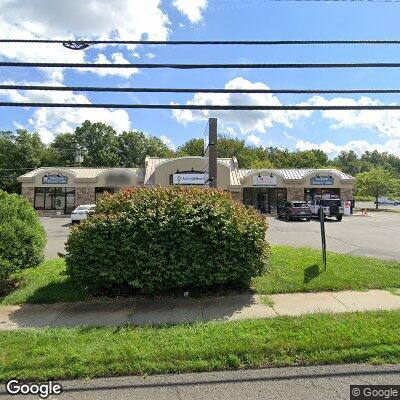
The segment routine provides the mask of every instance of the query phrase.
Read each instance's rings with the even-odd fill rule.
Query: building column
[[[23,186],[21,190],[21,196],[27,200],[33,207],[34,205],[34,200],[35,192],[34,187],[25,187]]]
[[[340,197],[342,201],[348,201],[352,200],[353,194],[353,189],[351,188],[340,188]]]

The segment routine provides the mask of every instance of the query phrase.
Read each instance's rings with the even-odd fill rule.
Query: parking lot
[[[387,259],[400,260],[400,214],[384,212],[375,213],[371,211],[367,216],[355,215],[346,217],[340,222],[333,220],[326,220],[327,249],[331,251],[356,255],[377,257]],[[319,220],[314,219],[309,222],[301,221],[289,221],[279,220],[274,217],[267,217],[269,224],[268,241],[273,244],[310,247],[319,249],[321,244]],[[70,227],[70,218],[58,218],[42,217],[41,221],[47,232],[48,240],[46,251],[46,258],[55,258],[58,252],[65,253],[64,245],[67,239]]]

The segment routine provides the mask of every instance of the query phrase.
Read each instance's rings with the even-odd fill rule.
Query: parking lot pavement
[[[326,221],[327,248],[331,251],[356,255],[367,256],[396,260],[400,260],[400,213],[370,213],[366,216],[356,215],[344,217],[342,221],[330,220]],[[291,221],[279,220],[274,217],[267,217],[269,222],[268,240],[272,244],[310,247],[319,249],[321,245],[319,220],[315,219],[309,222],[301,221]],[[46,230],[48,238],[45,254],[47,259],[57,257],[58,252],[65,253],[64,245],[69,234],[70,222],[69,217],[58,218],[42,217],[41,221]]]
[[[375,257],[393,260],[400,260],[400,214],[394,213],[375,213],[371,212],[366,216],[358,215],[345,216],[341,222],[328,219],[325,225],[327,244],[327,249],[330,251],[354,255]],[[268,240],[271,244],[309,247],[321,249],[320,225],[318,220],[314,219],[309,222],[301,221],[291,221],[279,220],[274,217],[267,217],[269,224]]]
[[[45,251],[45,255],[46,259],[56,258],[58,252],[65,253],[65,243],[67,239],[69,233],[70,223],[70,219],[69,215],[64,217],[41,217],[40,219],[42,224],[46,231],[47,235],[47,243]]]

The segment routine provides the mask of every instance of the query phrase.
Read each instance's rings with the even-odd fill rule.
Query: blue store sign
[[[68,178],[67,176],[55,174],[56,175],[46,175],[42,177],[42,184],[53,184],[57,185],[64,184],[68,184]]]
[[[334,178],[331,176],[315,176],[317,177],[312,177],[310,180],[310,184],[313,185],[333,185],[334,183]]]

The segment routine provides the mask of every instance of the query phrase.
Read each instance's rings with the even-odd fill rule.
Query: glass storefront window
[[[66,213],[70,213],[75,207],[75,188],[53,187],[48,187],[44,188],[42,187],[40,188],[35,188],[35,194],[34,205],[35,209],[56,210],[62,211]]]

